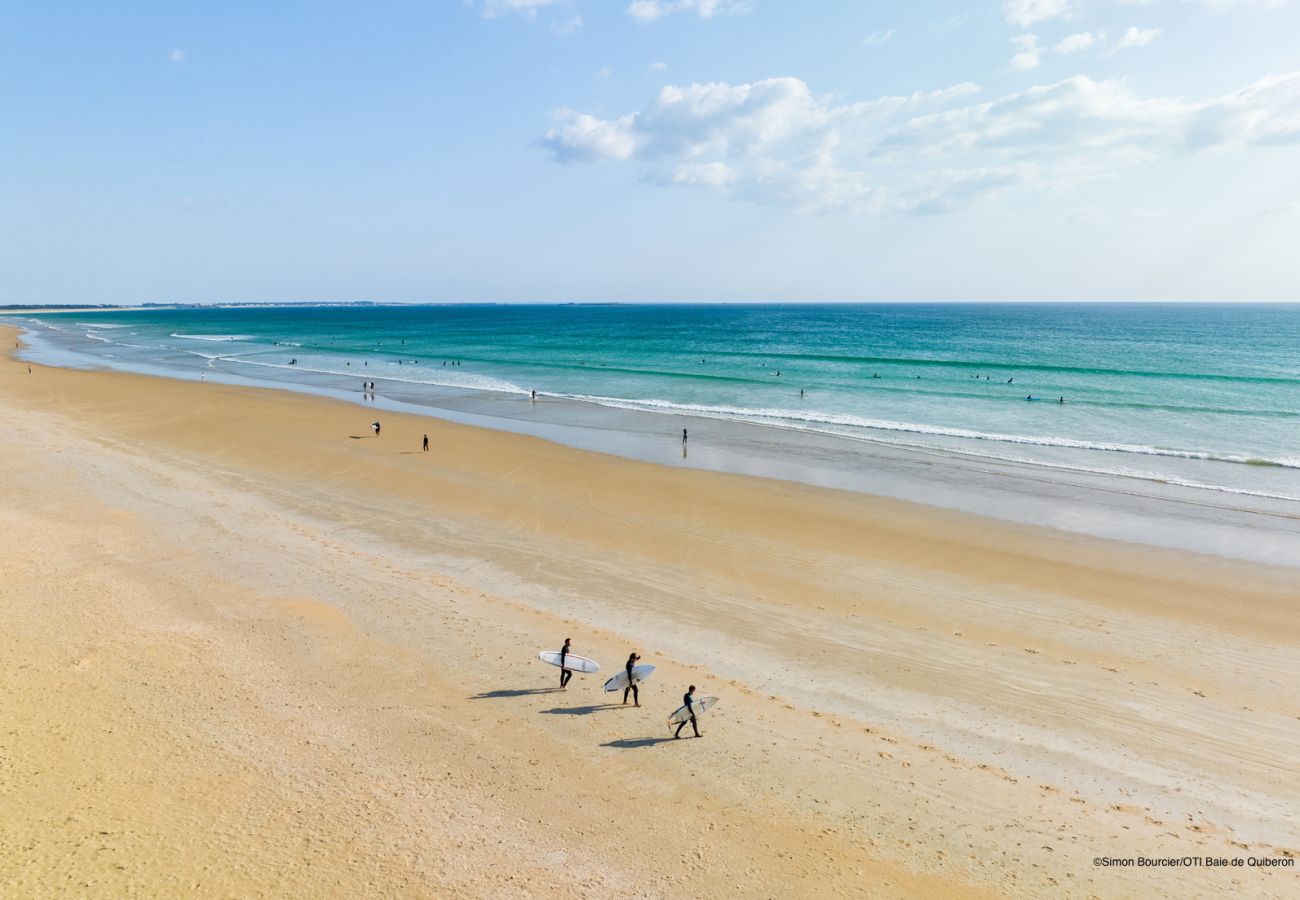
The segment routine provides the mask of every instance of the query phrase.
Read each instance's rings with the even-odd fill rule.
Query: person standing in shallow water
[[[635,664],[641,657],[633,651],[630,655],[625,665],[625,669],[628,677],[628,686],[625,690],[623,701],[624,706],[626,704],[630,693],[634,700],[635,706],[639,707],[639,693],[638,688],[634,680],[633,671]]]
[[[698,729],[697,721],[693,703],[693,695],[696,689],[695,685],[690,685],[687,692],[683,697],[683,705],[687,707],[689,718],[678,724],[674,738],[680,738],[680,731],[689,723],[692,727],[695,737],[700,737],[701,735]]]
[[[684,446],[687,442],[688,438],[688,433],[686,428],[683,428],[682,433],[682,442]]]

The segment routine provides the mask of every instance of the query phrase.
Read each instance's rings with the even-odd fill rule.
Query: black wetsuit
[[[565,668],[566,659],[568,654],[568,646],[563,646],[560,651],[560,663],[562,670],[560,684],[561,688],[565,688],[573,675],[572,671]]]
[[[677,728],[674,736],[679,737],[682,729],[689,723],[692,727],[695,736],[699,737],[700,735],[694,710],[692,694],[688,693],[683,696],[683,703],[688,709],[690,717],[679,724]]]
[[[634,660],[629,659],[626,664],[625,668],[628,676],[628,686],[625,690],[623,703],[626,704],[629,694],[633,697],[635,704],[639,706],[639,693],[638,688],[633,679]]]

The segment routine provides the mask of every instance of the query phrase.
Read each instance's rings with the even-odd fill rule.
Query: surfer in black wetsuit
[[[634,680],[633,671],[634,665],[641,657],[633,651],[630,655],[625,665],[625,669],[628,677],[628,686],[625,690],[623,701],[624,706],[626,704],[629,694],[633,697],[635,706],[639,707],[639,693],[638,688]]]
[[[566,638],[560,651],[560,665],[562,670],[561,674],[560,685],[561,689],[565,689],[570,679],[572,678],[573,672],[565,667],[567,656],[570,650],[571,639]]]
[[[689,723],[692,727],[695,737],[700,737],[693,702],[693,694],[696,688],[692,684],[683,698],[683,705],[686,707],[690,717],[678,724],[674,737],[679,739],[681,730]]]

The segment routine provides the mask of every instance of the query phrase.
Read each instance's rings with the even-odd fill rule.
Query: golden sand
[[[1295,572],[1107,542],[802,485],[666,468],[558,447],[545,441],[384,412],[382,438],[368,435],[372,410],[276,391],[0,363],[0,622],[0,894],[7,896],[1073,896],[1294,896],[1296,869],[1095,867],[1094,857],[1278,857],[1299,850],[1300,744],[1300,579]],[[702,719],[703,739],[673,741],[664,720],[689,682],[723,701]],[[636,710],[598,688],[633,648],[658,667]],[[558,672],[534,658],[567,638],[607,670],[553,691]]]

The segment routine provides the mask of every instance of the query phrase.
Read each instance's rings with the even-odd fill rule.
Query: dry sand
[[[1299,848],[1300,574],[1020,527],[857,494],[638,463],[559,447],[540,440],[385,413],[382,438],[369,437],[370,410],[276,391],[37,367],[0,361],[0,622],[0,895],[9,896],[1102,896],[1295,896],[1296,869],[1095,867],[1094,857],[1292,857]],[[703,739],[672,741],[664,721],[689,681],[723,701],[702,720]],[[633,648],[659,668],[635,710],[598,688]],[[558,672],[534,659],[567,637],[608,671],[553,691]]]

